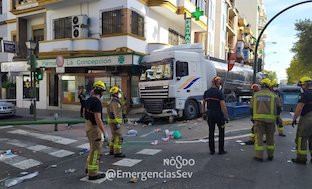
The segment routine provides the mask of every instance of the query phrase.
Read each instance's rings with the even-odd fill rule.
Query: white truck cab
[[[187,119],[194,119],[201,113],[201,100],[202,102],[204,92],[211,87],[211,81],[217,74],[214,64],[210,60],[206,59],[203,53],[203,49],[201,44],[192,44],[190,45],[182,45],[165,49],[163,50],[155,51],[150,55],[145,56],[143,59],[143,65],[146,70],[141,76],[139,84],[140,97],[144,105],[147,115],[154,117],[180,117],[184,116]]]

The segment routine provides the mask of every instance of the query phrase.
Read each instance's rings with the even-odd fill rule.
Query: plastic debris
[[[174,139],[181,139],[182,138],[182,134],[178,131],[174,131],[173,134]]]
[[[208,141],[208,139],[200,139],[199,141],[203,143],[207,143]]]
[[[163,137],[161,140],[164,142],[168,142],[170,139],[170,137]]]
[[[296,150],[292,149],[291,152],[296,152]]]
[[[244,141],[240,140],[236,140],[236,143],[242,143]]]
[[[9,156],[13,155],[12,150],[7,150],[4,154],[5,156]]]
[[[247,144],[244,142],[240,143],[239,144],[243,146]]]
[[[75,169],[69,169],[65,170],[65,172],[66,174],[71,173],[73,173],[77,170]]]
[[[239,150],[243,152],[244,150],[245,149],[241,149]]]
[[[138,132],[137,131],[132,129],[133,130],[130,130],[128,131],[128,135],[132,136],[136,136]]]
[[[287,160],[287,163],[294,163],[290,160]]]
[[[10,187],[18,184],[24,181],[25,180],[33,178],[39,175],[39,172],[37,171],[35,172],[21,177],[11,178],[13,179],[8,179],[5,181],[5,185],[6,187]]]
[[[149,124],[148,122],[148,126],[152,126],[152,125],[151,121]]]
[[[89,150],[86,148],[82,148],[84,149],[80,150],[79,155],[82,155],[88,152]]]
[[[136,177],[132,177],[130,180],[131,183],[137,183],[138,179]]]
[[[161,132],[161,130],[162,129],[158,128],[153,131],[155,132]]]
[[[136,126],[139,124],[136,122],[135,121],[133,125]]]
[[[27,172],[22,172],[19,174],[24,175],[30,174]]]
[[[155,140],[150,143],[153,145],[158,145],[158,140]]]
[[[50,166],[53,168],[56,168],[58,166],[55,164]]]
[[[163,183],[166,183],[168,181],[164,180]]]
[[[106,152],[108,153],[105,153],[106,156],[110,154],[111,153]]]

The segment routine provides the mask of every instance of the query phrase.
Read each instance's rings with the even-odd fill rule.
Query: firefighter
[[[101,153],[103,138],[104,140],[104,127],[102,119],[102,104],[100,100],[102,96],[106,90],[105,84],[101,81],[96,81],[93,86],[94,94],[86,101],[85,108],[85,123],[86,133],[89,141],[90,147],[90,151],[87,160],[87,167],[86,172],[88,175],[89,180],[96,180],[105,177],[105,174],[98,174],[99,168],[99,161],[101,157],[102,153]]]
[[[114,155],[114,157],[125,157],[125,155],[121,152],[122,144],[123,140],[121,132],[121,125],[123,122],[123,114],[122,116],[123,109],[121,101],[122,96],[120,88],[116,86],[114,86],[110,89],[110,93],[112,96],[107,109],[108,117],[108,122],[112,133],[112,137],[109,145],[110,149],[110,155]]]
[[[208,121],[209,131],[209,143],[210,153],[211,155],[215,154],[215,143],[214,139],[215,127],[216,124],[218,126],[219,134],[219,155],[222,155],[227,153],[224,149],[225,123],[229,121],[229,118],[227,109],[225,104],[224,95],[220,88],[222,84],[222,79],[217,76],[213,78],[212,83],[213,86],[204,93],[203,100],[203,113],[204,111],[203,118]],[[207,105],[207,110],[206,107],[206,103]]]
[[[254,120],[255,140],[255,155],[254,160],[262,162],[263,160],[263,152],[265,148],[263,144],[263,136],[265,133],[266,137],[268,160],[272,161],[275,148],[274,140],[275,124],[277,112],[278,106],[279,108],[278,97],[274,93],[269,90],[271,83],[270,79],[266,78],[261,81],[261,90],[255,93],[252,98],[251,103],[252,119]]]
[[[253,145],[255,141],[255,137],[254,126],[254,121],[252,118],[251,120],[253,124],[251,129],[251,133],[250,136],[249,141],[245,142],[247,146],[248,145]],[[260,85],[258,84],[254,84],[252,85],[251,86],[251,90],[253,93],[253,94],[259,91],[260,91]]]
[[[301,78],[298,84],[303,90],[299,97],[298,103],[293,119],[292,125],[293,127],[298,124],[297,123],[297,118],[300,116],[298,127],[297,126],[296,142],[297,158],[291,160],[295,163],[302,164],[306,164],[307,158],[307,143],[309,143],[309,147],[311,155],[312,155],[312,129],[311,125],[312,119],[312,79],[308,77],[304,77],[302,78]]]
[[[281,118],[281,114],[277,115],[276,124],[277,126],[277,130],[279,134],[279,136],[285,137],[286,135],[284,133],[284,129],[283,122]],[[280,94],[277,88],[278,88],[279,85],[277,81],[275,80],[274,79],[271,83],[271,88],[270,86],[271,91],[275,93],[278,97],[278,102],[281,104],[279,104],[282,109],[282,104],[280,96]],[[281,109],[280,113],[282,111]]]

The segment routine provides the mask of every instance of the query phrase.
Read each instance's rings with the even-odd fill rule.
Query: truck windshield
[[[162,80],[166,80],[173,79],[173,60],[171,59],[167,59],[161,61],[148,63],[144,63],[145,70],[142,74],[140,78],[140,81]]]

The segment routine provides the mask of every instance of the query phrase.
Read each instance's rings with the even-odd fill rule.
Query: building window
[[[54,21],[54,39],[71,38],[72,38],[72,21],[71,17],[64,17],[66,18],[62,18],[56,19]]]
[[[175,46],[173,45],[177,45],[185,43],[184,36],[183,36],[174,30],[169,28],[169,44]]]
[[[144,17],[134,11],[132,11],[131,24],[131,30],[132,34],[139,35],[137,36],[144,37]]]
[[[106,12],[102,12],[102,33],[103,35],[108,34],[122,33],[122,11],[121,9],[119,10],[115,10]]]
[[[44,41],[44,28],[39,28],[41,29],[33,29],[33,40],[37,42],[42,41]],[[38,54],[39,52],[39,47],[38,43],[35,50],[35,54]]]
[[[23,99],[27,99],[32,98],[32,91],[31,84],[31,80],[29,75],[23,75]],[[39,101],[40,97],[39,99],[40,92],[39,87],[39,82],[37,82],[36,85],[36,96],[37,96],[36,100]]]

